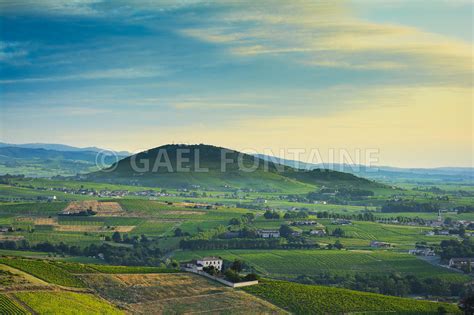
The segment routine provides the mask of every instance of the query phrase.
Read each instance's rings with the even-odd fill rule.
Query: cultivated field
[[[236,291],[195,275],[178,273],[176,274],[125,274],[107,275],[101,274],[83,275],[82,277],[86,283],[103,297],[126,309],[138,314],[158,314],[200,312],[231,314],[254,314],[273,313],[277,314],[282,312],[272,305],[243,292]]]
[[[360,312],[364,314],[373,313],[421,314],[437,314],[441,306],[446,312],[450,314],[461,314],[456,305],[436,303],[381,295],[336,288],[298,284],[284,281],[266,280],[258,285],[244,288],[243,290],[268,300],[281,307],[295,314],[338,314]]]

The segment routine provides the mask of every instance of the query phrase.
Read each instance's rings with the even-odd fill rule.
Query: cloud
[[[0,41],[0,62],[10,63],[14,63],[19,62],[19,60],[28,55],[29,51],[27,49],[25,44],[24,43],[16,42]]]
[[[129,68],[118,68],[114,69],[108,69],[85,72],[74,74],[54,76],[45,77],[29,78],[12,79],[0,80],[0,84],[28,83],[45,82],[72,81],[70,80],[82,80],[127,79],[133,79],[155,77],[163,75],[165,73],[157,69]]]
[[[323,2],[319,5],[308,2],[289,3],[279,2],[277,6],[249,5],[245,9],[237,8],[231,12],[217,13],[206,25],[181,30],[181,34],[206,42],[221,46],[234,56],[250,58],[264,55],[283,56],[291,61],[309,66],[339,68],[357,70],[392,70],[409,69],[413,72],[422,71],[442,77],[448,77],[452,80],[457,79],[458,83],[463,83],[471,74],[474,46],[470,43],[423,31],[416,28],[393,24],[368,22],[357,18],[344,6],[344,2]]]
[[[167,0],[158,0],[154,1],[144,0],[116,0],[112,1],[96,0],[43,0],[39,1],[35,0],[0,0],[0,12],[20,14],[49,15],[90,16],[102,17],[121,16],[131,16],[137,13],[141,12],[173,10],[201,2],[201,0],[189,0],[185,1]]]

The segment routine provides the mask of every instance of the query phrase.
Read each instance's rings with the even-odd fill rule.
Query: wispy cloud
[[[155,77],[162,76],[165,72],[158,69],[125,68],[118,68],[114,69],[108,69],[85,72],[74,74],[62,75],[43,77],[22,78],[14,79],[0,80],[0,84],[26,83],[47,82],[67,81],[74,80],[103,80],[112,79],[116,80],[121,79],[133,79]]]
[[[182,34],[207,42],[223,46],[233,55],[243,57],[252,57],[262,55],[284,55],[294,61],[310,66],[365,70],[372,69],[389,70],[410,69],[450,76],[461,75],[459,82],[463,81],[472,69],[473,44],[405,26],[370,22],[358,19],[354,16],[338,2],[326,2],[322,5],[305,2],[292,5],[287,3],[267,11],[256,5],[247,7],[245,11],[237,9],[230,13],[218,13],[207,26],[181,30]]]
[[[13,63],[18,62],[19,59],[28,55],[29,51],[27,49],[25,44],[24,43],[16,42],[0,41],[0,62]]]

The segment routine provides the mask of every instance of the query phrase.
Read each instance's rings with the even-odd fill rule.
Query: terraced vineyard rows
[[[36,277],[48,282],[59,285],[73,287],[84,287],[85,285],[80,279],[71,274],[65,270],[53,264],[43,260],[23,259],[0,258],[0,263],[19,269]]]
[[[283,281],[265,280],[258,285],[243,288],[245,291],[267,300],[287,310],[296,314],[339,314],[351,312],[393,312],[413,314],[418,314],[437,313],[441,306],[450,314],[461,314],[456,305],[429,302],[381,295],[336,288],[300,284]]]
[[[73,314],[77,315],[104,314],[124,314],[124,313],[111,304],[91,294],[86,294],[70,292],[58,292],[39,291],[35,292],[21,292],[15,293],[15,296],[26,304],[40,314]]]
[[[240,259],[251,265],[259,272],[268,276],[282,278],[293,278],[299,275],[311,275],[326,272],[334,274],[376,273],[399,272],[403,274],[415,274],[421,277],[433,275],[461,280],[469,280],[466,276],[433,266],[411,255],[388,251],[353,251],[305,250],[222,250],[218,251],[176,252],[175,258],[182,261],[193,259],[205,256],[220,256],[228,260]]]
[[[29,314],[27,312],[13,301],[6,296],[2,294],[0,294],[0,314],[17,315]]]

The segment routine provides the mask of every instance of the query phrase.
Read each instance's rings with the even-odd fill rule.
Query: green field
[[[415,274],[421,277],[429,277],[434,276],[455,281],[467,281],[469,277],[434,266],[411,255],[388,251],[370,251],[304,250],[217,250],[213,251],[188,251],[176,252],[175,259],[182,261],[208,256],[220,256],[227,260],[239,259],[251,265],[257,272],[268,277],[292,279],[300,275],[313,275],[325,272],[333,274],[384,273],[397,272],[404,274]]]
[[[65,270],[57,266],[52,263],[45,260],[24,259],[16,258],[0,258],[0,263],[16,268],[32,275],[47,282],[63,286],[74,287],[84,287],[84,283],[78,278],[71,274]]]
[[[15,293],[15,296],[26,304],[40,314],[73,314],[77,315],[82,314],[86,315],[93,314],[124,314],[124,313],[109,303],[93,295],[73,292],[56,292],[38,291],[36,292],[21,292]]]
[[[267,300],[284,309],[296,314],[336,314],[360,312],[365,313],[370,312],[416,314],[437,314],[440,307],[442,307],[450,314],[462,314],[456,305],[413,300],[413,299],[400,298],[336,288],[308,285],[298,284],[284,281],[264,280],[260,284],[243,288],[245,291]]]

